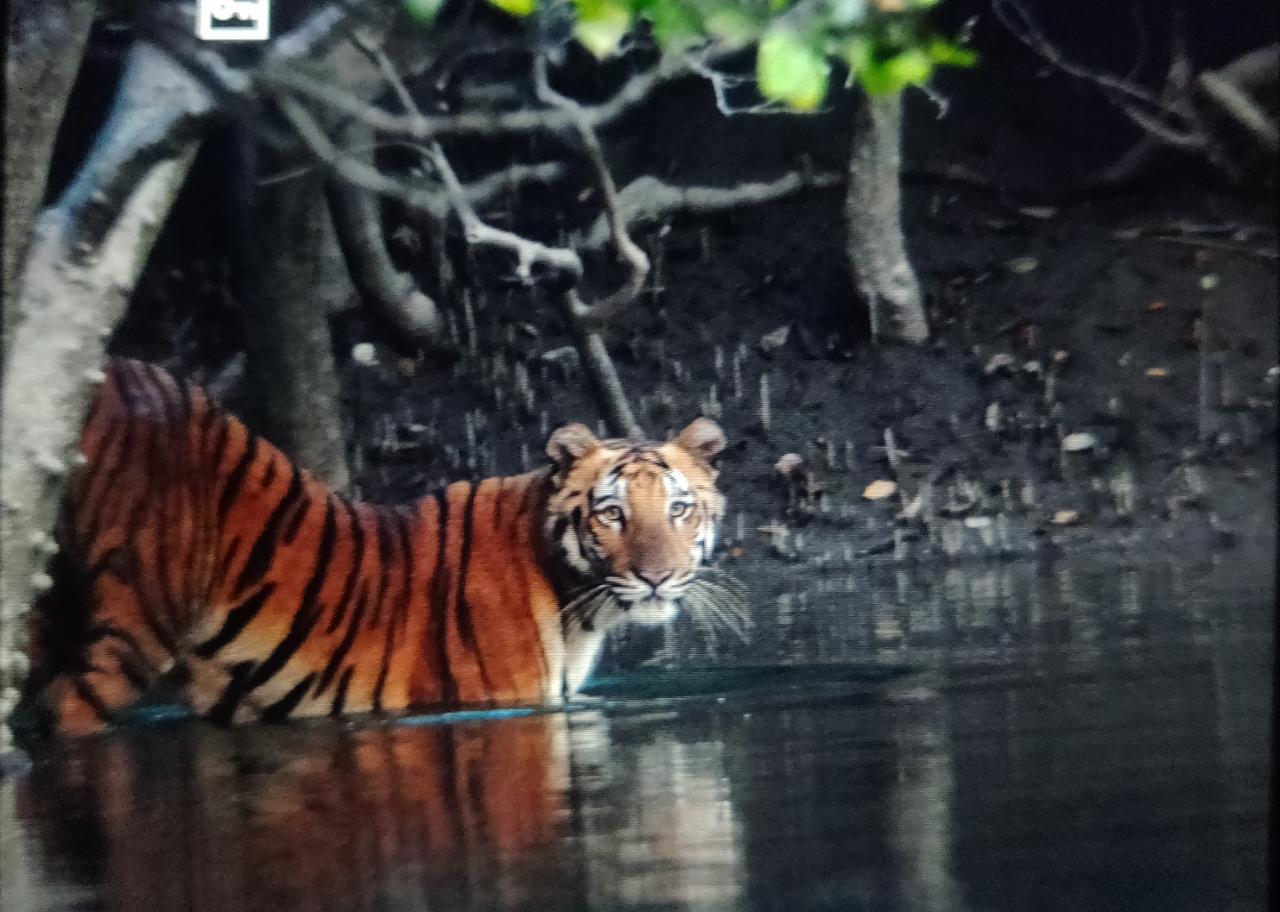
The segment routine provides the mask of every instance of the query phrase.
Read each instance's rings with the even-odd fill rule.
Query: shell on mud
[[[897,485],[894,481],[886,479],[880,479],[869,483],[864,490],[862,495],[864,499],[876,501],[884,499],[893,495],[897,490]]]

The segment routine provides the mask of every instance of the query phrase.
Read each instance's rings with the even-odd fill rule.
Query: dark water
[[[47,752],[26,775],[0,782],[3,909],[171,910],[822,909],[924,910],[1264,909],[1271,701],[1273,574],[1267,562],[1200,566],[1001,565],[823,580],[755,580],[756,627],[749,645],[722,644],[715,657],[682,626],[645,666],[621,649],[595,687],[596,702],[572,712],[379,724],[258,727],[229,731],[188,722],[143,726]]]

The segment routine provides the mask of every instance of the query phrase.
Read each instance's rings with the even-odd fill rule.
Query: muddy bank
[[[766,575],[780,566],[838,569],[868,562],[966,560],[1071,552],[1142,559],[1171,553],[1195,556],[1244,548],[1265,557],[1274,542],[1277,318],[1276,226],[1269,199],[1221,190],[1195,167],[1157,172],[1139,192],[1051,205],[1082,177],[1110,162],[1126,143],[1110,111],[1084,103],[1078,87],[1037,78],[1028,59],[1014,55],[940,84],[952,104],[946,119],[921,95],[908,104],[904,225],[929,302],[933,339],[923,348],[873,347],[851,294],[839,187],[712,218],[680,218],[636,233],[655,263],[650,288],[609,334],[610,346],[643,426],[663,437],[702,412],[719,418],[732,443],[724,458],[727,559]],[[336,321],[352,456],[359,492],[378,501],[408,499],[452,478],[518,472],[538,463],[548,431],[561,422],[599,418],[564,331],[546,298],[510,282],[511,265],[461,254],[453,258],[469,293],[442,300],[460,356],[453,364],[403,358],[375,325],[356,317]],[[820,117],[720,117],[707,84],[692,80],[668,88],[606,137],[619,183],[645,173],[680,182],[725,185],[801,167],[840,171],[848,144],[848,99]],[[115,349],[153,357],[180,340],[174,365],[206,380],[240,345],[219,223],[179,217],[158,253]],[[526,189],[483,214],[497,224],[551,240],[589,225],[593,204],[569,184]],[[434,292],[439,290],[428,239],[391,209],[386,212],[396,258]],[[457,158],[474,168],[562,154],[522,142]],[[608,288],[614,266],[608,255],[588,264],[590,280]],[[216,195],[196,181],[182,211],[202,210]],[[350,349],[373,341],[378,363],[355,364]],[[898,489],[878,501],[863,495],[877,481],[893,481]],[[786,479],[775,467],[789,453],[800,459]],[[1061,115],[1043,102],[1056,92],[1068,100]]]

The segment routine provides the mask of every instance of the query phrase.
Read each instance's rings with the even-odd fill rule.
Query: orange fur
[[[34,687],[58,730],[71,733],[98,729],[177,664],[187,671],[186,697],[195,711],[222,720],[394,711],[417,705],[556,703],[586,677],[581,667],[566,676],[566,635],[561,616],[563,567],[546,538],[549,519],[573,513],[592,478],[623,461],[661,452],[691,477],[710,509],[723,509],[712,473],[692,439],[658,446],[596,441],[580,425],[582,452],[568,456],[549,444],[557,465],[520,476],[458,483],[408,506],[376,507],[335,494],[206,398],[200,390],[138,361],[115,360],[94,402],[80,443],[88,463],[72,482],[59,530],[63,553],[56,592],[35,611],[31,642]],[[637,501],[637,533],[613,543],[597,529],[612,574],[679,562],[689,536],[673,520],[664,536],[665,501],[648,508]]]

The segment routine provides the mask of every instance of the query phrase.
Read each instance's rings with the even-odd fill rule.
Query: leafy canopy
[[[870,94],[896,93],[909,85],[924,85],[936,66],[970,66],[976,60],[973,52],[935,32],[926,15],[940,0],[487,0],[491,4],[516,17],[528,17],[542,6],[565,5],[573,14],[573,37],[598,59],[615,53],[632,28],[645,27],[665,52],[682,52],[712,43],[732,48],[756,47],[756,76],[761,95],[800,111],[816,110],[828,92],[832,58],[845,63],[851,81],[856,80]],[[421,21],[433,19],[444,0],[403,0],[407,10]]]

